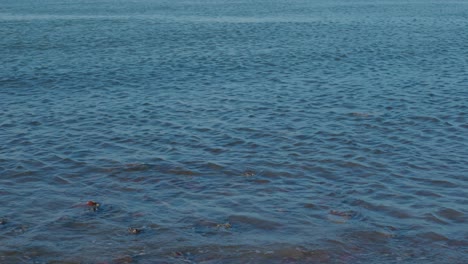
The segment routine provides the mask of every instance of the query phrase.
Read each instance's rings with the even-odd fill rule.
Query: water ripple
[[[73,3],[58,1],[5,0],[0,15],[0,43],[3,52],[0,61],[0,189],[3,205],[0,209],[0,263],[202,263],[464,263],[467,258],[467,173],[468,141],[466,77],[467,35],[466,4],[459,1],[359,1],[269,1],[187,1],[168,3],[149,1],[77,1]],[[101,206],[89,206],[93,200]]]

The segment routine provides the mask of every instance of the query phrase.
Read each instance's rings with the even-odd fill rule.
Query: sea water
[[[0,13],[0,263],[467,263],[468,251],[468,1],[372,0],[288,0],[172,0],[95,0],[1,0]]]

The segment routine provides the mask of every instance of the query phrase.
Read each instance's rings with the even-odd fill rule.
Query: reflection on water
[[[468,257],[467,131],[467,46],[468,6],[465,2],[377,1],[221,1],[58,1],[5,1],[0,9],[0,143],[0,263],[452,263],[464,263]]]

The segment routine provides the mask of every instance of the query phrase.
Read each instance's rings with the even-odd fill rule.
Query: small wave
[[[435,213],[439,216],[448,220],[461,223],[466,222],[468,221],[468,216],[466,215],[462,212],[449,208],[444,208],[439,210]]]
[[[282,225],[281,224],[273,221],[255,217],[243,215],[232,215],[228,217],[229,222],[233,224],[234,225],[246,225],[251,226],[258,229],[273,230],[278,228]]]

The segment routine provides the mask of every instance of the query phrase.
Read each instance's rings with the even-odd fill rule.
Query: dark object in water
[[[129,227],[128,230],[131,234],[139,234],[144,230],[137,228]]]
[[[246,177],[251,177],[256,175],[255,171],[250,170],[246,170],[248,171],[245,171],[242,175]]]
[[[91,210],[96,211],[97,211],[97,210],[100,205],[99,203],[95,202],[90,200],[90,201],[87,202],[87,204],[90,208],[91,206]]]
[[[98,207],[100,204],[96,202],[92,201],[88,201],[87,204],[89,206],[94,206]]]
[[[0,218],[0,225],[5,225],[7,223],[7,219],[3,218]]]

